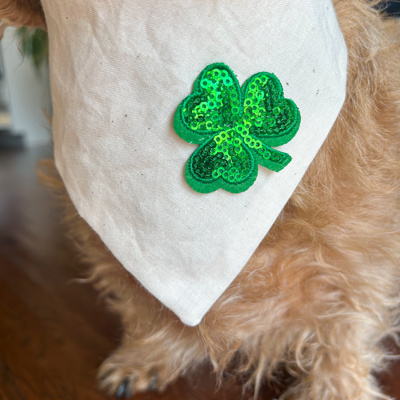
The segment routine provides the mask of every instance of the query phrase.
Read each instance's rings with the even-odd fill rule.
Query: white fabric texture
[[[50,65],[54,115],[53,122],[56,166],[79,213],[97,233],[122,265],[151,293],[188,325],[196,325],[239,273],[270,228],[293,192],[327,136],[342,106],[345,96],[347,57],[346,47],[330,0],[112,0],[43,0],[50,41]],[[282,83],[285,98],[293,99],[301,112],[301,126],[296,136],[288,143],[277,148],[291,155],[292,162],[278,174],[260,166],[254,186],[242,193],[234,194],[221,190],[208,194],[200,194],[191,189],[183,177],[186,162],[198,146],[184,141],[173,130],[173,118],[177,107],[183,99],[192,93],[194,81],[206,66],[218,62],[225,63],[234,71],[241,85],[252,75],[259,72],[273,72]]]

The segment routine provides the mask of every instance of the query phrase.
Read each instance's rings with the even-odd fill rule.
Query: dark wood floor
[[[99,400],[109,398],[97,390],[95,376],[98,365],[118,344],[121,330],[118,319],[106,310],[103,304],[89,285],[79,283],[78,278],[86,266],[80,264],[73,249],[64,237],[59,222],[61,214],[50,194],[36,181],[35,168],[38,159],[50,156],[51,151],[47,147],[34,150],[10,153],[0,153],[0,400]],[[179,381],[162,394],[149,393],[136,396],[137,400],[229,400],[250,399],[251,393],[243,394],[239,384],[229,380],[217,391],[215,381],[207,365],[193,376]],[[400,363],[394,363],[388,373],[380,376],[380,380],[387,393],[400,400]],[[259,400],[271,400],[277,393],[265,386]]]

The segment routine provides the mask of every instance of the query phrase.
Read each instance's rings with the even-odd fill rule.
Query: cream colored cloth
[[[347,57],[346,47],[330,0],[47,0],[43,0],[50,41],[50,62],[54,117],[53,121],[56,164],[77,209],[126,269],[150,292],[175,313],[185,324],[196,325],[242,269],[285,205],[327,136],[342,106],[345,96]],[[179,103],[192,92],[195,79],[206,66],[216,62],[226,63],[237,75],[240,85],[253,74],[264,71],[274,73],[282,83],[285,97],[293,100],[299,108],[302,119],[300,128],[293,140],[278,148],[292,156],[292,162],[278,174],[260,166],[257,181],[246,193],[234,194],[221,190],[203,195],[192,190],[185,181],[184,171],[187,160],[198,147],[179,138],[173,128],[173,117]]]

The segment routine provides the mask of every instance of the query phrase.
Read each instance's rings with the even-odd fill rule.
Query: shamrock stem
[[[277,172],[281,170],[289,164],[292,159],[290,155],[272,148],[257,140],[257,144],[262,143],[261,148],[259,144],[256,148],[252,148],[257,163],[273,171]]]

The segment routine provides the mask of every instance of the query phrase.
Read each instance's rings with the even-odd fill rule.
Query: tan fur
[[[381,19],[366,0],[335,0],[335,5],[339,21],[347,43],[349,54],[347,100],[327,140],[275,224],[244,269],[199,325],[193,328],[184,326],[172,313],[146,292],[114,258],[96,235],[77,214],[57,176],[48,177],[53,167],[49,165],[46,181],[61,193],[66,207],[66,222],[85,259],[91,266],[90,279],[109,300],[110,307],[121,315],[125,327],[122,346],[105,361],[100,370],[101,385],[113,393],[124,378],[129,377],[133,390],[145,390],[158,373],[158,388],[162,389],[177,377],[205,360],[210,360],[219,374],[234,362],[238,373],[246,373],[249,385],[255,385],[257,390],[263,378],[274,379],[274,371],[283,364],[296,381],[280,399],[311,400],[358,400],[389,399],[379,391],[371,373],[385,365],[385,350],[381,343],[386,335],[396,335],[397,313],[400,285],[399,250],[400,106],[400,33],[397,22]],[[0,0],[0,14],[3,7],[4,0]]]
[[[34,26],[45,28],[45,20],[40,0],[0,0],[0,19],[4,25],[23,26],[33,27]]]

